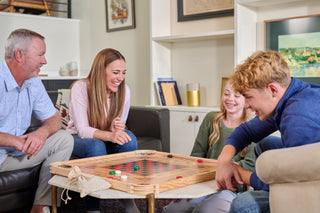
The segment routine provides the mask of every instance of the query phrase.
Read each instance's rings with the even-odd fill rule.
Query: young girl
[[[108,48],[99,52],[95,58],[88,77],[77,81],[71,86],[71,94],[69,106],[69,112],[70,120],[68,124],[67,131],[73,135],[74,141],[74,149],[72,154],[83,158],[137,150],[137,140],[135,136],[131,131],[127,130],[125,125],[130,106],[130,89],[125,83],[126,65],[124,56],[116,50]],[[99,199],[88,197],[87,202],[87,207],[88,211],[98,211],[99,207]],[[126,211],[131,212],[138,212],[132,200],[125,200]],[[134,210],[130,209],[132,206]]]
[[[245,99],[241,94],[235,93],[229,81],[225,86],[221,101],[220,108],[221,112],[211,112],[206,115],[199,129],[191,155],[192,156],[215,159],[217,159],[222,149],[227,138],[235,128],[252,117],[251,113],[245,109]],[[235,196],[233,192],[225,190],[204,197],[193,199],[183,199],[179,201],[171,202],[164,210],[165,213],[180,213],[211,212],[217,213],[218,212],[228,212],[230,207],[231,202]],[[254,148],[255,144],[253,143],[233,158],[233,161],[237,162],[240,166],[252,171],[254,170],[255,159]]]

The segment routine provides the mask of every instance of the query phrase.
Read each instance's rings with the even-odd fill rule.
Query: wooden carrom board
[[[160,192],[208,180],[214,179],[217,165],[217,161],[215,160],[194,157],[150,150],[139,150],[129,152],[74,160],[51,163],[51,173],[67,177],[73,166],[77,166],[81,169],[82,173],[99,176],[110,183],[112,188],[133,194],[140,195],[156,194]],[[122,175],[127,175],[127,181],[122,181],[120,176],[109,172],[120,170]],[[139,169],[135,167],[139,165]]]

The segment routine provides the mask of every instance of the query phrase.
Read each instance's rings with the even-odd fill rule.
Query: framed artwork
[[[306,16],[289,18],[284,19],[270,20],[265,20],[265,50],[274,50],[280,52],[284,57],[289,67],[291,76],[299,78],[308,82],[316,83],[320,84],[320,15],[314,15],[310,16]]]
[[[228,82],[230,78],[228,77],[222,77],[221,84],[221,92],[220,97],[222,97],[226,83]]]
[[[132,29],[136,27],[135,20],[135,0],[105,0],[106,8],[106,18],[107,32],[119,31],[120,30]]]
[[[178,22],[194,20],[210,18],[215,17],[230,16],[234,15],[234,1],[232,0],[196,0],[198,1],[192,0],[177,0],[177,2]]]

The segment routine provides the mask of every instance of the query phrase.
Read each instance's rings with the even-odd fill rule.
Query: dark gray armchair
[[[129,130],[130,130],[134,133],[138,140],[138,149],[147,149],[166,152],[170,152],[170,133],[169,110],[164,108],[140,107],[135,106],[131,106],[126,124]]]

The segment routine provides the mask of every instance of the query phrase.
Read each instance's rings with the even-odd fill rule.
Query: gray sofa
[[[170,152],[169,121],[169,109],[164,109],[132,106],[130,109],[127,121],[127,126],[136,136],[138,140],[138,149],[149,149],[159,151]],[[33,200],[38,180],[40,165],[31,168],[0,173],[0,212],[8,212],[13,211],[18,212],[28,212],[28,210],[32,205]],[[31,131],[40,126],[40,122],[33,118],[31,125],[28,131]],[[54,104],[56,99],[56,94],[49,94]],[[24,209],[24,211],[19,210]]]

